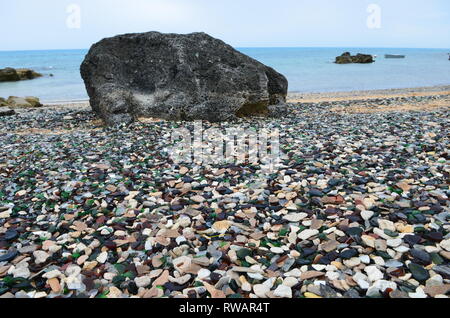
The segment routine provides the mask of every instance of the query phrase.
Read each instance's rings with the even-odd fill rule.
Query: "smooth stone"
[[[253,286],[253,290],[256,296],[257,296],[260,298],[265,298],[267,297],[267,293],[270,291],[270,287],[264,284],[257,284]]]
[[[415,293],[409,293],[409,297],[412,298],[420,299],[425,298],[427,298],[427,296],[422,288],[418,287],[420,288],[417,288]]]
[[[7,253],[0,256],[0,262],[9,262],[15,258],[18,254],[19,253],[15,250],[13,251],[7,252]]]
[[[369,280],[373,282],[376,281],[383,279],[384,275],[376,266],[368,266],[363,270],[367,273]]]
[[[308,214],[306,213],[291,213],[284,216],[283,219],[287,220],[287,221],[295,223],[300,221],[308,217]]]
[[[283,285],[285,285],[291,288],[296,285],[298,284],[298,280],[296,278],[292,277],[286,277],[283,281]]]
[[[359,257],[362,263],[366,264],[370,264],[371,261],[369,256],[367,255],[362,255]]]
[[[446,265],[437,265],[432,268],[435,272],[441,275],[446,279],[450,279],[450,266]]]
[[[302,240],[306,240],[318,234],[319,234],[319,230],[307,229],[298,234],[298,238]]]
[[[357,255],[358,253],[358,251],[354,249],[348,249],[346,250],[341,252],[339,255],[342,259],[349,259]]]
[[[425,281],[430,278],[430,275],[428,271],[420,265],[414,263],[410,263],[408,267],[412,274],[415,279],[421,282]]]
[[[424,264],[422,265],[427,265],[431,263],[431,256],[426,252],[422,250],[416,249],[412,249],[409,251],[412,257],[419,263]]]
[[[392,259],[385,261],[385,266],[389,268],[399,268],[403,266],[404,264],[396,260]]]
[[[197,278],[201,280],[208,279],[210,277],[211,273],[212,272],[207,269],[202,268],[202,269],[199,270],[197,274]]]
[[[369,220],[373,217],[374,213],[373,211],[372,211],[365,210],[361,212],[361,216],[364,220],[368,221]]]
[[[134,280],[135,283],[138,288],[144,288],[150,285],[151,281],[151,278],[148,276],[144,276],[140,277],[136,277]]]
[[[427,280],[425,285],[426,287],[430,287],[439,286],[444,284],[443,277],[440,275],[434,275],[429,279]]]
[[[45,263],[50,255],[47,253],[43,251],[38,250],[38,251],[33,252],[33,256],[35,257],[35,262],[36,264],[40,264]]]
[[[384,280],[378,280],[371,286],[369,288],[366,293],[366,296],[371,297],[378,297],[387,289],[397,290],[397,286],[395,282],[388,281]]]
[[[3,237],[3,239],[7,241],[11,241],[17,239],[19,237],[19,233],[15,230],[13,229],[11,229],[6,231]]]
[[[386,244],[390,247],[397,247],[401,245],[403,241],[401,241],[403,240],[399,238],[397,239],[388,239],[386,242]]]
[[[445,250],[449,252],[450,252],[450,239],[445,239],[447,240],[444,240],[439,244],[441,248],[442,247]]]
[[[278,254],[283,254],[285,252],[282,248],[278,247],[273,247],[269,250],[273,253]]]
[[[100,264],[104,264],[106,262],[108,257],[108,253],[107,252],[103,252],[101,253],[100,253],[96,259]]]
[[[279,285],[275,290],[274,292],[274,296],[282,298],[292,298],[292,289],[289,287],[285,285]]]

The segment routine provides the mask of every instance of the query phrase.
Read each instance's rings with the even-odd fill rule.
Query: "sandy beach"
[[[117,298],[198,297],[341,298],[379,297],[402,298],[445,297],[450,289],[449,186],[449,166],[450,86],[428,88],[317,94],[289,94],[289,115],[279,119],[254,118],[219,124],[204,123],[206,128],[252,127],[279,130],[283,160],[276,173],[261,175],[258,167],[249,164],[216,166],[189,164],[175,165],[165,151],[174,123],[162,120],[142,120],[129,126],[107,127],[91,112],[88,103],[72,103],[20,111],[14,116],[0,118],[0,298],[83,297]]]

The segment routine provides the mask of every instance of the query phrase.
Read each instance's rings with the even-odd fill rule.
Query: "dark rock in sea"
[[[0,82],[11,82],[25,80],[30,80],[35,78],[42,77],[43,75],[34,71],[30,69],[21,69],[7,68],[3,68],[5,69],[0,69]]]
[[[196,33],[184,35],[150,32],[137,34],[127,34],[105,39],[93,45],[81,66],[81,74],[84,80],[93,110],[103,118],[107,124],[128,123],[139,117],[153,117],[171,120],[207,120],[213,122],[231,120],[239,117],[257,114],[268,114],[269,106],[284,104],[286,100],[288,85],[286,78],[271,68],[241,53],[223,42],[204,33]]]
[[[336,59],[335,63],[338,64],[349,64],[353,63],[366,64],[373,63],[375,62],[372,55],[362,54],[357,54],[356,56],[352,56],[348,51],[340,56],[336,57]]]

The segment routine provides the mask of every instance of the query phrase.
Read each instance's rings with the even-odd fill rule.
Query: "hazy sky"
[[[53,49],[85,48],[105,37],[123,33],[151,31],[186,33],[197,31],[204,31],[237,47],[263,47],[276,46],[281,47],[318,46],[381,47],[423,47],[450,48],[450,0],[444,0],[243,0],[28,0],[0,0],[0,50]],[[370,19],[377,26],[378,11],[367,12],[370,4],[376,4],[381,11],[381,28],[369,28],[367,23],[369,16],[376,20]],[[75,11],[68,12],[70,4],[75,4]],[[77,7],[80,11],[80,20],[77,19]]]

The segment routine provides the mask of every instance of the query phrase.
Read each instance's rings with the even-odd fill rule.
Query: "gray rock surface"
[[[269,106],[283,104],[286,100],[288,85],[286,78],[271,68],[239,52],[227,44],[204,33],[196,33],[184,35],[150,32],[138,34],[127,34],[105,39],[93,45],[81,66],[81,74],[84,80],[93,110],[109,125],[131,122],[138,117],[153,117],[171,120],[207,120],[212,122],[223,121],[256,114],[269,114]]]

